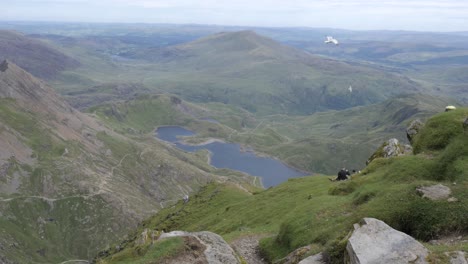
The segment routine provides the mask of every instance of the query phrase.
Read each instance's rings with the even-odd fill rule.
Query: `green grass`
[[[468,145],[468,138],[462,134],[451,134],[446,147],[440,151],[430,151],[430,157],[427,153],[385,159],[379,158],[372,161],[360,174],[354,175],[351,181],[343,182],[331,182],[324,176],[319,175],[292,179],[278,186],[250,194],[228,184],[210,184],[205,187],[186,204],[178,203],[173,207],[165,209],[142,224],[136,234],[144,228],[169,231],[174,230],[199,231],[206,230],[218,233],[228,241],[247,234],[265,234],[270,235],[262,240],[260,244],[263,253],[268,260],[273,261],[277,260],[299,247],[312,244],[315,251],[325,251],[329,253],[333,263],[341,263],[348,234],[352,231],[352,225],[364,217],[373,217],[382,220],[394,228],[403,231],[420,240],[427,241],[447,234],[468,232],[468,175],[466,171],[468,153],[463,146]],[[459,202],[433,201],[421,197],[416,191],[416,187],[436,184],[441,183],[451,188],[453,197],[457,198]],[[436,247],[431,257],[435,259],[443,258],[440,248]],[[443,113],[429,121],[436,122],[442,116],[449,119],[454,113]]]
[[[423,151],[439,150],[445,148],[452,139],[454,137],[465,133],[463,127],[463,122],[468,115],[468,108],[461,108],[459,109],[436,115],[427,122],[421,132],[415,137],[414,150],[415,153],[419,153]]]
[[[184,241],[182,237],[176,237],[172,238],[168,238],[161,240],[157,241],[153,244],[147,243],[136,247],[131,249],[127,248],[113,256],[108,261],[104,260],[97,262],[100,264],[112,263],[127,264],[153,264],[160,263],[163,259],[168,258],[177,254],[184,250]]]

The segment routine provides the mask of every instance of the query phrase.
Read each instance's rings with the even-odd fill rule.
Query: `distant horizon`
[[[378,30],[432,32],[466,32],[468,28],[468,1],[444,0],[304,0],[285,1],[279,0],[259,0],[255,1],[245,0],[230,1],[226,0],[17,0],[3,2],[0,11],[1,21],[31,21],[85,23],[183,24],[251,27],[294,28],[329,28],[361,31]]]
[[[268,29],[315,29],[351,31],[369,32],[376,31],[399,32],[433,33],[468,33],[468,29],[463,31],[428,31],[418,30],[396,29],[353,29],[347,28],[325,27],[299,26],[264,26],[248,25],[214,24],[192,23],[181,23],[147,22],[107,22],[85,21],[81,21],[37,20],[4,20],[0,19],[0,31],[2,29],[1,24],[6,24],[10,23],[15,24],[26,24],[30,25],[34,23],[51,24],[85,24],[108,25],[120,25],[118,24],[127,25],[145,25],[149,26],[154,25],[181,26],[188,26],[211,27],[225,27],[240,28],[253,29],[257,28]]]

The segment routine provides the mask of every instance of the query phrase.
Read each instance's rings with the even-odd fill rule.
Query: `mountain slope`
[[[30,72],[37,77],[49,79],[57,75],[61,71],[68,69],[72,69],[80,65],[78,61],[60,52],[44,42],[31,38],[29,38],[17,32],[4,30],[0,30],[0,60],[8,59]]]
[[[250,111],[265,114],[271,113],[306,114],[329,109],[342,109],[379,102],[397,94],[414,92],[420,90],[420,86],[403,76],[358,65],[327,59],[285,46],[251,31],[243,31],[231,33],[220,33],[185,44],[152,50],[144,49],[129,55],[133,58],[147,59],[158,65],[159,73],[144,80],[148,87],[154,86],[172,93],[176,93],[191,100],[207,102],[213,101],[239,105]]]
[[[462,124],[468,113],[467,107],[455,111],[439,114],[430,119],[415,141],[422,151],[415,155],[376,159],[359,174],[353,175],[352,179],[344,182],[331,182],[328,178],[321,175],[292,179],[278,186],[250,195],[229,184],[210,184],[203,188],[194,198],[185,204],[180,202],[173,207],[165,209],[147,220],[126,240],[108,249],[98,262],[103,264],[124,263],[126,259],[150,258],[145,252],[165,251],[150,241],[144,244],[138,242],[141,232],[182,230],[191,231],[208,230],[222,235],[228,242],[244,236],[263,235],[268,237],[260,241],[260,246],[265,257],[273,263],[299,247],[311,245],[311,254],[323,252],[330,256],[331,263],[343,263],[343,257],[349,235],[354,223],[358,222],[364,217],[374,217],[384,221],[394,228],[424,241],[449,235],[462,237],[445,245],[426,244],[432,252],[428,260],[434,263],[449,263],[449,257],[443,253],[447,251],[467,250],[466,241],[468,230],[468,175],[467,171],[468,139],[463,131]],[[416,189],[422,186],[430,186],[441,183],[451,189],[451,197],[456,198],[456,202],[445,199],[434,201],[421,196]],[[432,148],[430,143],[443,139],[444,144]]]
[[[5,60],[0,66],[0,209],[0,245],[11,245],[0,248],[0,259],[23,263],[56,263],[69,259],[88,259],[110,241],[119,238],[145,217],[174,202],[208,182],[215,180],[242,183],[250,181],[248,175],[215,169],[208,165],[202,155],[184,153],[154,139],[152,135],[142,135],[131,138],[119,134],[106,127],[93,117],[75,110],[54,93],[53,89],[12,63]]]

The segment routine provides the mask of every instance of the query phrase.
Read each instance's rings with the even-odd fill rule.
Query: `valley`
[[[252,236],[260,238],[260,248],[267,261],[277,261],[301,246],[312,245],[313,253],[328,252],[335,264],[343,258],[343,240],[353,224],[365,217],[375,217],[423,241],[456,232],[466,238],[466,139],[460,131],[468,100],[466,61],[468,37],[465,33],[425,33],[390,31],[359,31],[305,28],[277,28],[155,24],[107,24],[0,22],[0,156],[0,263],[65,263],[77,259],[102,263],[133,263],[155,248],[145,241],[140,245],[134,241],[147,227],[155,232],[179,230],[216,232],[229,242]],[[373,161],[367,167],[366,160],[388,139],[395,138],[406,145],[405,130],[414,119],[445,125],[454,133],[433,132],[448,138],[442,148],[431,149],[431,133],[412,146],[420,151],[413,155]],[[440,182],[450,186],[459,203],[422,201],[413,191],[416,187]],[[164,127],[177,127],[191,131],[176,143],[157,139],[155,132]],[[219,147],[220,141],[240,155],[250,155],[249,160],[225,158],[218,161],[205,147]],[[343,167],[362,172],[351,181],[334,184],[327,179]],[[340,46],[327,46],[322,41],[326,31],[340,37]],[[433,246],[433,259],[444,261],[443,247]],[[263,175],[251,173],[240,165],[266,169]],[[430,223],[420,206],[435,214]],[[455,112],[442,113],[448,104],[458,108]],[[466,244],[460,243],[452,248],[467,251]],[[452,221],[444,222],[443,214],[453,215]],[[191,197],[187,205],[180,200],[186,195]],[[273,182],[266,179],[278,173]],[[457,36],[457,41],[445,40]]]

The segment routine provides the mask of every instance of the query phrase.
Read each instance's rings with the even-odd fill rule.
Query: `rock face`
[[[406,145],[400,144],[400,143],[396,138],[392,138],[382,144],[378,149],[366,162],[366,164],[368,164],[373,160],[377,158],[384,158],[393,157],[410,153],[412,152],[412,148],[410,145]]]
[[[421,194],[423,198],[427,198],[431,200],[439,200],[448,199],[451,194],[451,189],[448,187],[441,184],[436,184],[438,185],[426,186],[417,188],[416,191]]]
[[[159,239],[170,237],[175,237],[179,236],[184,237],[192,237],[198,240],[201,244],[205,246],[204,254],[206,259],[206,263],[213,264],[236,264],[241,263],[234,251],[224,240],[222,237],[214,233],[206,231],[190,233],[191,232],[177,231],[173,231],[173,232],[162,234]]]
[[[412,121],[410,125],[407,127],[406,132],[407,137],[410,142],[412,142],[416,134],[424,127],[424,123],[421,120],[417,119],[413,121]]]
[[[415,264],[427,263],[426,258],[429,252],[425,247],[413,238],[399,231],[393,229],[382,221],[372,218],[364,218],[360,224],[355,224],[355,229],[352,235],[349,239],[346,249],[346,256],[345,263],[356,264],[368,264],[389,263],[396,264],[417,263]]]

